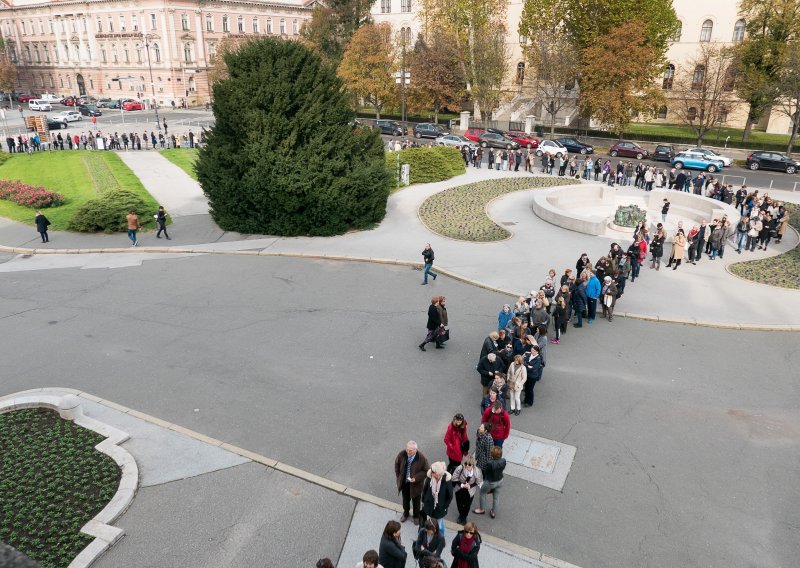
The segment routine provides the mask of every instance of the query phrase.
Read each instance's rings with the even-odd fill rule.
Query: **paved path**
[[[138,258],[127,265],[158,258],[165,252],[184,254],[201,252],[230,253],[254,251],[269,255],[318,255],[420,262],[423,243],[430,241],[436,251],[437,265],[463,277],[509,293],[509,299],[541,286],[549,268],[555,268],[560,275],[567,266],[573,268],[580,253],[585,252],[594,260],[608,251],[612,239],[591,236],[556,227],[538,218],[531,210],[532,190],[512,193],[492,202],[488,209],[489,216],[513,230],[513,237],[505,241],[492,243],[471,243],[443,238],[427,229],[417,217],[418,206],[430,195],[454,186],[486,179],[530,175],[522,173],[489,171],[470,168],[465,174],[443,182],[412,186],[392,195],[387,206],[387,215],[377,228],[335,237],[300,237],[294,238],[243,236],[215,229],[207,216],[186,217],[187,227],[180,219],[169,230],[181,239],[168,242],[172,245],[186,245],[169,249],[165,241],[156,241],[151,234],[142,235],[139,249],[132,251]],[[657,272],[643,266],[641,279],[628,285],[624,296],[617,306],[617,313],[694,324],[711,324],[735,327],[762,326],[800,326],[800,310],[787,308],[800,305],[800,292],[763,285],[733,277],[725,267],[734,262],[764,258],[787,251],[798,244],[798,234],[792,229],[780,245],[771,245],[769,252],[758,251],[739,255],[728,245],[725,258],[711,261],[706,258],[695,266],[683,265],[676,272],[663,268]],[[15,259],[0,266],[0,272],[66,266],[94,267],[118,265],[118,260],[93,257],[82,259],[63,257],[59,260],[38,255],[34,258]],[[49,247],[81,240],[74,248],[104,247],[112,238],[116,246],[125,246],[124,236],[55,234]],[[8,245],[33,247],[30,228],[4,220],[0,225],[0,242]],[[199,191],[199,186],[178,168],[154,153],[129,153],[129,156],[166,163],[196,187],[185,191],[185,195]],[[193,224],[203,228],[192,243]],[[197,206],[198,201],[188,201],[186,209]],[[163,188],[163,179],[150,182]],[[633,193],[643,190],[625,189]]]
[[[155,151],[139,151],[135,152],[118,152],[119,156],[141,181],[149,193],[174,217],[204,214],[208,214],[208,202],[199,184],[181,169]]]

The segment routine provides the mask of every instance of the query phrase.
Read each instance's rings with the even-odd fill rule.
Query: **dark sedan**
[[[747,159],[746,164],[747,168],[754,170],[760,169],[782,171],[789,174],[793,174],[800,170],[800,163],[782,153],[767,151],[757,151],[750,154]]]
[[[660,161],[671,162],[675,156],[675,152],[673,146],[669,145],[657,145],[654,151],[652,156],[652,160],[656,161]]]
[[[571,153],[588,154],[592,154],[594,150],[592,146],[587,144],[583,143],[576,139],[571,137],[563,137],[556,140],[559,142]]]
[[[103,115],[96,105],[79,105],[78,109],[81,115],[93,117],[99,116]]]
[[[487,132],[480,136],[479,142],[482,148],[486,148],[488,147],[504,149],[516,149],[520,148],[520,144],[513,140],[502,135],[492,132]]]
[[[393,136],[404,136],[404,129],[398,122],[389,120],[376,120],[375,127],[380,130],[381,134]]]
[[[420,123],[415,125],[413,131],[413,135],[417,138],[427,137],[428,138],[438,138],[449,133],[442,127],[436,124],[428,123]]]
[[[62,129],[67,128],[67,126],[66,122],[59,121],[48,118],[47,123],[49,131],[50,130],[58,130]]]

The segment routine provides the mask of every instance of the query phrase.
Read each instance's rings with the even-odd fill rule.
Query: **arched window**
[[[229,17],[225,14],[222,18],[222,24],[223,32],[229,32],[230,30],[229,21]]]
[[[697,115],[697,111],[696,107],[689,107],[688,110],[687,114],[687,118],[689,121],[693,121],[696,119]]]
[[[695,68],[692,79],[692,90],[700,90],[703,86],[705,75],[706,70],[704,65],[697,65]]]
[[[285,19],[281,18],[279,24],[279,32],[282,36],[286,34],[286,26]]]
[[[237,28],[239,33],[244,33],[244,20],[243,16],[239,16],[237,20]]]
[[[713,29],[713,23],[710,19],[704,21],[702,25],[700,37],[700,42],[710,42],[711,40]]]
[[[525,77],[525,62],[518,62],[516,69],[516,75],[515,84],[522,85]]]
[[[257,17],[253,17],[252,22],[252,27],[253,33],[258,34],[259,32],[259,22]]]
[[[271,18],[268,18],[266,24],[266,33],[268,34],[272,34],[273,32],[273,22]]]
[[[208,13],[205,17],[206,23],[206,31],[211,32],[213,32],[213,17],[209,14]]]
[[[672,64],[668,64],[663,75],[662,90],[671,90],[673,86],[674,75],[675,71],[675,66]]]
[[[666,106],[661,106],[658,110],[657,118],[660,119],[666,119],[667,117],[668,110]]]
[[[156,63],[160,63],[161,61],[161,54],[159,45],[156,43],[152,45],[153,51],[153,58]]]
[[[676,29],[671,39],[674,42],[678,42],[681,40],[682,34],[682,22],[678,21]]]
[[[188,42],[184,44],[183,50],[184,56],[184,61],[187,63],[193,63],[193,47],[191,43]]]
[[[732,37],[733,42],[739,42],[744,39],[745,31],[745,22],[742,18],[735,23],[733,34],[733,39]]]

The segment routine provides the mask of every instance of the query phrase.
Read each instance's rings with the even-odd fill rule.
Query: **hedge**
[[[131,209],[139,215],[141,224],[145,226],[153,224],[152,216],[155,212],[146,211],[147,204],[135,193],[125,189],[107,190],[101,197],[88,201],[78,209],[69,222],[68,229],[73,231],[86,232],[97,232],[102,231],[108,233],[123,231],[127,230],[127,223],[126,216]]]
[[[408,164],[410,168],[410,184],[436,182],[448,179],[466,172],[466,166],[462,155],[459,150],[452,147],[440,146],[431,147],[409,148],[399,151],[401,164]],[[396,151],[386,153],[386,161],[387,167],[396,181],[398,173],[398,155]]]

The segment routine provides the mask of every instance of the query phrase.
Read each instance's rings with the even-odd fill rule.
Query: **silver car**
[[[703,154],[708,160],[713,161],[721,161],[726,168],[732,165],[733,161],[731,157],[720,155],[711,149],[695,147],[696,148],[691,148],[685,151],[687,152]]]
[[[435,144],[439,145],[457,147],[461,147],[466,146],[476,148],[476,144],[475,144],[467,138],[465,136],[453,134],[446,134],[438,137],[434,140]]]

